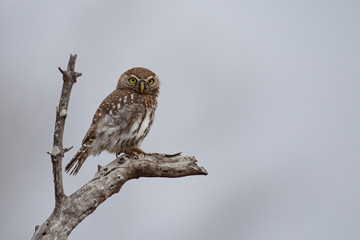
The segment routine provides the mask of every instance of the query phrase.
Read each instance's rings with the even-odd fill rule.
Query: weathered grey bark
[[[53,143],[53,149],[50,153],[52,162],[54,179],[55,195],[55,206],[59,205],[65,196],[63,188],[62,171],[62,160],[64,153],[67,149],[63,149],[63,137],[65,122],[67,115],[67,111],[71,92],[73,84],[76,83],[77,77],[79,77],[83,74],[74,72],[76,60],[77,55],[70,55],[70,57],[66,71],[62,70],[59,66],[59,70],[63,75],[63,85],[59,105],[56,109],[56,117],[54,134]]]
[[[56,117],[53,149],[50,153],[53,167],[55,194],[55,207],[53,212],[47,220],[40,226],[35,226],[35,232],[32,239],[50,240],[55,239],[61,240],[66,239],[71,232],[82,220],[93,212],[103,202],[115,193],[118,193],[125,182],[131,179],[142,177],[161,177],[174,178],[195,175],[207,175],[206,169],[197,165],[195,157],[183,156],[176,154],[171,155],[155,153],[147,154],[140,154],[136,157],[128,155],[124,155],[116,159],[104,167],[99,166],[94,178],[70,196],[66,196],[63,191],[62,170],[62,160],[64,153],[70,149],[64,149],[62,143],[65,121],[67,114],[67,109],[70,97],[71,89],[76,80],[82,74],[74,72],[76,55],[71,55],[68,66],[67,71],[58,68],[63,75],[64,82],[59,105],[56,111]]]

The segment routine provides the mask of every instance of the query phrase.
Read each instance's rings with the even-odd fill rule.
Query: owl
[[[140,148],[142,142],[149,132],[154,120],[155,112],[157,105],[157,97],[159,93],[159,87],[160,83],[158,77],[151,71],[145,68],[136,67],[129,70],[122,74],[118,81],[116,89],[102,101],[93,118],[92,123],[83,140],[80,149],[75,155],[65,168],[65,172],[76,175],[89,155],[98,155],[104,150],[117,155],[123,153],[135,155],[143,152]]]

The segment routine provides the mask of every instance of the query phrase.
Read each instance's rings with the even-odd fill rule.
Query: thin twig
[[[65,153],[69,151],[74,147],[72,146],[68,148],[64,148],[64,153]]]

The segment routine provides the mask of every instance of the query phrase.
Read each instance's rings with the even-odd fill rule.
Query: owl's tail
[[[68,173],[71,175],[76,175],[85,161],[86,159],[89,155],[88,147],[86,146],[82,146],[80,149],[66,166],[65,169],[66,173]],[[70,170],[70,174],[69,172]]]

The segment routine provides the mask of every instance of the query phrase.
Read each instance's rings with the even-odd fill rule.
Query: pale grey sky
[[[0,239],[30,239],[36,225],[41,224],[51,214],[54,204],[51,164],[47,151],[51,150],[55,113],[62,82],[57,66],[65,68],[70,54],[78,54],[76,70],[84,74],[73,88],[65,131],[64,146],[74,145],[74,150],[66,154],[64,162],[68,162],[78,148],[98,105],[115,88],[118,77],[126,70],[135,66],[147,67],[159,75],[162,82],[158,110],[153,128],[143,144],[143,151],[171,153],[181,151],[187,155],[196,155],[200,165],[207,167],[210,175],[173,179],[141,179],[127,182],[120,192],[109,199],[75,229],[68,239],[179,239],[313,240],[324,239],[331,240],[360,238],[360,160],[360,104],[360,2],[335,0],[275,1],[250,0],[238,1],[30,1],[2,0],[0,4],[1,53],[0,58],[0,107],[1,111],[0,178],[1,195],[0,216]],[[69,195],[92,178],[99,164],[105,165],[115,157],[104,152],[98,157],[89,159],[76,177],[64,175],[64,187]]]

